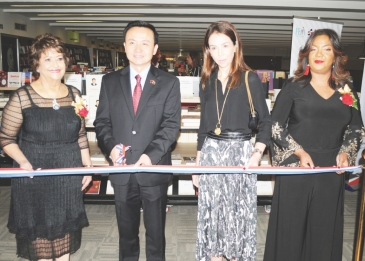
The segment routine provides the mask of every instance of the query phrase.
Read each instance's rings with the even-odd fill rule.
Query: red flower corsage
[[[339,89],[338,90],[339,92],[342,96],[340,98],[345,105],[350,106],[358,110],[358,106],[356,97],[353,94],[351,90],[347,84]]]
[[[73,101],[71,105],[75,107],[75,112],[80,118],[81,119],[87,116],[89,111],[86,108],[84,104],[82,99],[77,95],[75,98],[76,102]]]

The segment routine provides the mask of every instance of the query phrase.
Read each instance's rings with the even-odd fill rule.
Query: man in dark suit
[[[177,78],[151,65],[151,60],[158,48],[158,34],[153,26],[143,21],[135,21],[129,23],[124,31],[124,41],[125,51],[130,65],[121,70],[107,74],[103,77],[96,117],[94,124],[99,145],[106,155],[110,157],[113,165],[118,165],[116,162],[121,153],[116,145],[120,144],[132,146],[126,153],[126,164],[145,165],[171,165],[171,146],[175,141],[180,128],[181,107],[179,82]],[[165,234],[164,236],[168,183],[172,176],[169,174],[153,173],[110,174],[110,179],[114,187],[116,212],[120,237],[119,242],[120,251],[119,260],[130,261],[136,261],[139,257],[139,242],[140,208],[143,207],[144,222],[146,230],[146,255],[148,261],[165,261]]]

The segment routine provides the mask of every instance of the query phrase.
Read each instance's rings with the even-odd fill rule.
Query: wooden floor
[[[90,226],[83,230],[82,242],[82,246],[76,253],[71,256],[71,261],[110,261],[118,260],[118,233],[114,207],[113,205],[93,205],[87,204],[86,208]],[[166,232],[166,260],[171,261],[194,261],[195,251],[196,219],[197,206],[173,206],[167,215]],[[16,257],[16,246],[14,234],[9,233],[6,227],[10,202],[10,187],[0,186],[0,261],[17,261],[24,260]],[[356,211],[358,193],[346,191],[345,206],[345,222],[343,252],[343,261],[351,261],[354,238]],[[262,206],[258,206],[258,213],[257,244],[257,261],[261,261],[263,256],[266,232],[269,215],[265,213]],[[144,234],[144,229],[142,224],[140,231],[141,245],[141,254],[140,261],[145,261]]]

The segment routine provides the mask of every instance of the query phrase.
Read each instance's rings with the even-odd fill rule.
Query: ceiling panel
[[[219,0],[202,1],[186,0],[178,4],[171,4],[172,0],[128,1],[113,0],[105,1],[93,0],[75,1],[71,0],[57,1],[28,1],[6,0],[0,2],[0,9],[7,13],[13,13],[27,16],[30,20],[47,22],[51,26],[62,27],[66,30],[76,30],[91,37],[117,44],[123,43],[122,30],[130,20],[144,20],[153,24],[157,29],[160,35],[160,48],[164,50],[174,50],[201,49],[205,31],[211,22],[225,20],[234,24],[239,33],[244,45],[252,48],[256,46],[272,48],[288,48],[291,44],[292,18],[297,17],[326,20],[344,24],[342,42],[347,45],[364,43],[365,33],[365,1],[334,1],[330,0],[298,1],[276,0],[269,1],[258,0],[254,1],[240,0]]]

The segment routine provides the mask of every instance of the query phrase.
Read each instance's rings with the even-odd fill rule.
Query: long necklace
[[[218,94],[217,87],[217,78],[215,81],[216,97],[216,101],[217,113],[218,121],[216,125],[215,131],[214,131],[216,135],[220,135],[221,133],[221,120],[223,113],[223,112],[228,95],[231,88],[228,88],[227,95],[226,93],[222,108],[221,113],[219,113],[218,101],[217,92]]]

